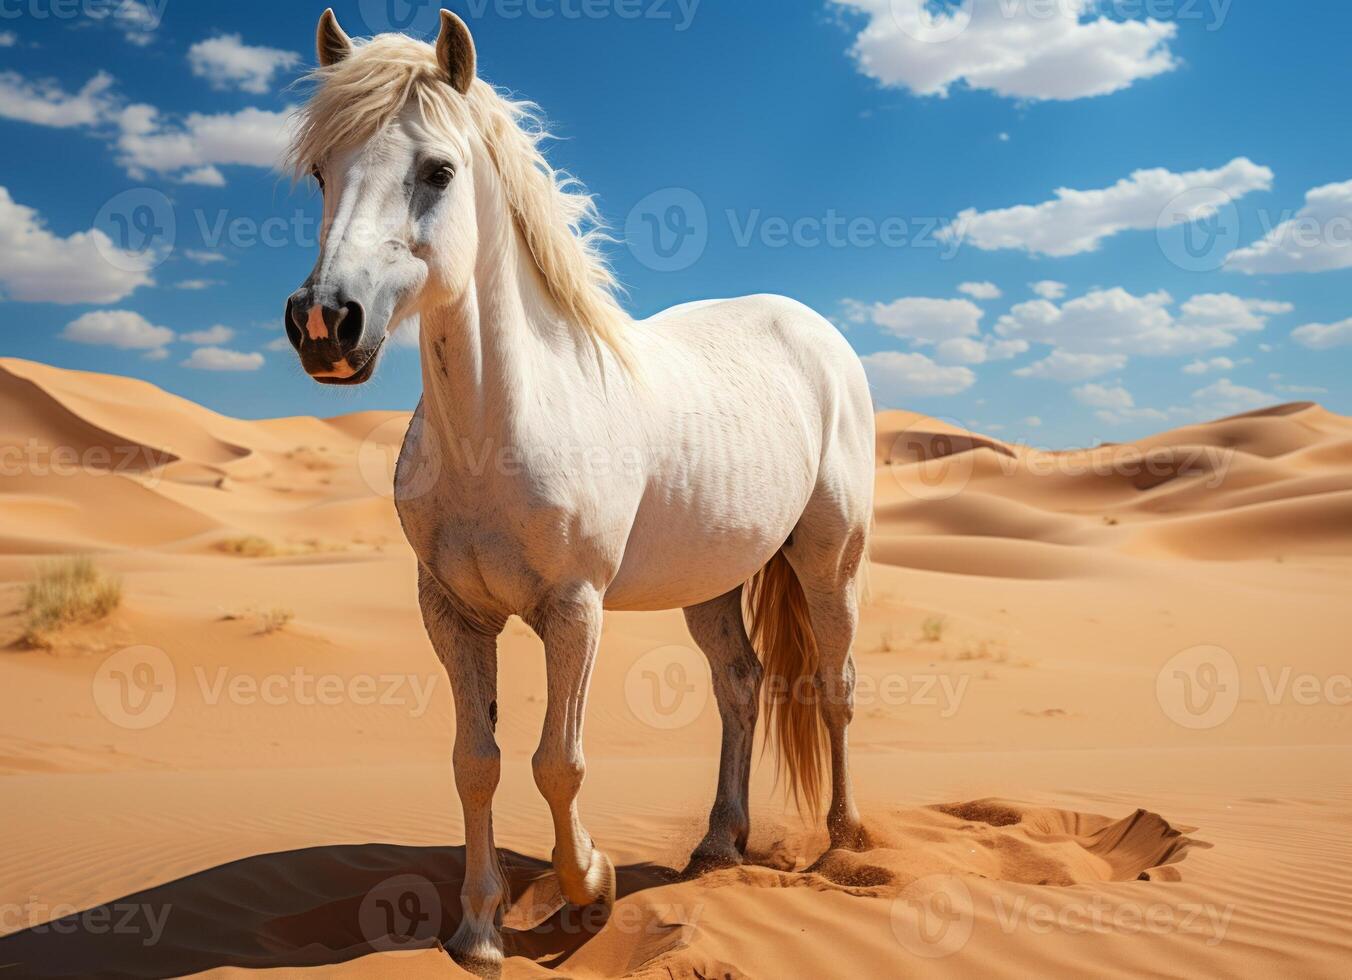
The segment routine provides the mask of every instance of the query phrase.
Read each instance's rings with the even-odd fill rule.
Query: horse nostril
[[[294,300],[288,300],[284,319],[287,336],[293,347],[299,351],[305,336],[304,328],[305,312],[298,307]]]
[[[355,349],[361,342],[364,331],[364,311],[362,305],[353,301],[344,304],[338,315],[333,331],[340,348],[345,351]]]

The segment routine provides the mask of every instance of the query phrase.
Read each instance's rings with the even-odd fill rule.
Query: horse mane
[[[514,100],[477,77],[463,96],[449,84],[431,45],[402,35],[387,34],[355,43],[351,55],[331,66],[314,70],[306,79],[315,85],[311,98],[297,113],[287,161],[299,180],[336,150],[366,142],[383,130],[415,98],[425,126],[439,137],[459,143],[457,133],[472,132],[478,135],[496,168],[510,208],[549,293],[562,312],[588,335],[592,343],[608,346],[624,364],[629,362],[622,333],[631,322],[615,297],[620,287],[600,248],[607,239],[593,198],[572,176],[551,167],[540,146],[549,136],[538,105]]]

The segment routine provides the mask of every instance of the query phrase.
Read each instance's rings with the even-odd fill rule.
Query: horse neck
[[[579,332],[569,324],[552,299],[510,209],[491,163],[482,156],[475,164],[479,241],[472,281],[457,301],[423,314],[420,340],[424,389],[424,416],[457,439],[498,448],[519,446],[522,435],[529,430],[532,407],[548,401],[546,389],[570,383],[586,384],[590,351],[583,350]]]

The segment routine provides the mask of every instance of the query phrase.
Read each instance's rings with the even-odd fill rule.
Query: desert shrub
[[[30,647],[49,647],[52,634],[65,626],[101,621],[118,608],[122,599],[122,586],[120,580],[99,571],[91,559],[84,556],[45,564],[39,568],[34,580],[27,587],[23,609],[26,619],[23,639]]]
[[[244,536],[220,541],[217,545],[218,550],[233,556],[247,558],[259,558],[276,557],[279,553],[278,548],[269,540],[256,536]]]
[[[284,629],[294,618],[294,614],[290,609],[274,608],[264,612],[259,615],[260,628],[259,632],[263,635],[270,635]]]
[[[941,641],[946,627],[946,620],[940,616],[932,616],[925,620],[922,626],[922,636],[926,642],[936,643]]]

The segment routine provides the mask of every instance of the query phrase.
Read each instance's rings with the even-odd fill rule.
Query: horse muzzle
[[[288,299],[285,317],[286,335],[299,355],[303,369],[318,383],[334,385],[360,385],[372,377],[384,338],[383,333],[373,344],[366,341],[367,316],[364,307],[359,302],[335,300],[331,303],[319,302],[311,289],[302,289]]]

